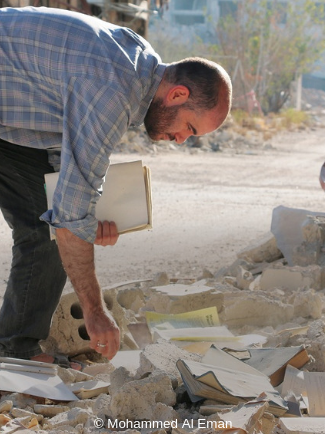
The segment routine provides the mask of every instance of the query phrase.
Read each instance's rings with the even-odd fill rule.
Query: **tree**
[[[278,112],[289,97],[291,84],[296,77],[302,74],[311,72],[314,68],[315,62],[321,58],[325,49],[325,16],[323,3],[306,0],[269,1],[265,0],[238,0],[235,14],[230,14],[218,22],[217,29],[218,44],[213,47],[217,55],[223,58],[223,64],[233,78],[235,102],[236,106],[236,96],[243,96],[253,90],[262,107],[264,113],[273,112]],[[239,64],[243,74],[237,74]]]

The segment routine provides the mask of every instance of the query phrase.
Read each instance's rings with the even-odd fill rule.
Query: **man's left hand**
[[[94,244],[104,246],[112,245],[111,246],[115,245],[118,239],[119,235],[118,233],[116,224],[113,222],[103,221],[105,222],[98,222],[98,225],[96,237]]]

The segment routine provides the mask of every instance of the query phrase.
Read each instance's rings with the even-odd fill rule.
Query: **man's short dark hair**
[[[225,85],[225,78],[222,71],[216,63],[197,57],[191,57],[169,64],[166,70],[166,79],[169,83],[186,86],[190,92],[189,100],[186,104],[189,109],[201,110],[203,111],[212,109],[218,105],[219,91],[221,86]]]

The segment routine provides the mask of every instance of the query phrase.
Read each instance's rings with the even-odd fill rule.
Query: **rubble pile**
[[[271,232],[239,253],[235,262],[219,270],[203,270],[200,279],[176,280],[165,272],[145,281],[124,282],[103,290],[105,301],[113,313],[121,329],[121,352],[110,362],[89,350],[81,309],[74,293],[63,296],[54,319],[49,339],[43,343],[44,351],[70,354],[85,365],[81,372],[58,367],[56,372],[66,387],[76,395],[76,400],[58,400],[8,389],[0,392],[0,433],[18,433],[83,434],[111,432],[128,433],[183,434],[187,433],[206,434],[229,432],[231,421],[232,433],[245,434],[324,433],[325,408],[314,410],[313,398],[321,401],[325,396],[309,397],[309,405],[298,381],[302,372],[324,390],[325,354],[325,247],[325,215],[278,206],[273,213]],[[251,349],[271,348],[276,349],[293,347],[307,350],[308,358],[298,368],[288,362],[279,375],[281,383],[274,386],[275,402],[268,398],[268,392],[239,397],[223,384],[227,379],[235,389],[235,377],[226,379],[218,378],[216,388],[220,386],[218,399],[202,398],[211,392],[211,385],[191,396],[186,378],[179,368],[180,360],[190,367],[202,366],[211,350],[220,355],[226,348],[236,353]],[[171,317],[180,317],[184,323],[196,312],[206,309],[215,312],[205,316],[209,324],[189,327],[187,338],[175,338]],[[296,383],[291,385],[282,396],[287,371],[296,377]],[[210,328],[224,333],[214,339],[200,334]],[[289,407],[273,407],[276,400],[281,400]],[[151,324],[160,316],[164,320],[152,329]],[[252,372],[242,373],[236,367],[236,373],[247,379]],[[222,370],[220,364],[214,368],[209,363],[210,371]],[[244,389],[250,383],[239,378]]]

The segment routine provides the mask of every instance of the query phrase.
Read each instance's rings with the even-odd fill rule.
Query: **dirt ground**
[[[111,163],[142,159],[144,164],[150,167],[152,175],[153,215],[153,230],[121,235],[116,247],[96,248],[97,275],[103,287],[124,281],[151,278],[160,272],[166,271],[171,278],[199,278],[204,267],[214,273],[223,266],[228,265],[236,259],[236,253],[270,230],[272,210],[279,205],[325,212],[325,196],[318,183],[319,170],[325,159],[324,129],[315,129],[278,135],[265,145],[252,149],[226,149],[222,152],[176,151],[142,155],[136,154],[113,154]],[[0,263],[0,296],[4,291],[10,265],[11,233],[0,214],[0,236],[1,240]],[[72,290],[68,283],[65,291]]]

